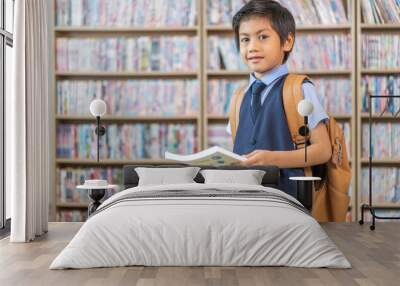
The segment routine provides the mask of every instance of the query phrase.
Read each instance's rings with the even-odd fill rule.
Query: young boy
[[[328,117],[317,97],[314,85],[310,82],[303,82],[302,89],[304,98],[309,100],[313,103],[314,111],[309,117],[310,137],[310,144],[307,148],[307,162],[305,162],[303,149],[295,150],[291,137],[283,107],[282,92],[284,81],[288,73],[286,62],[293,47],[295,39],[295,23],[292,14],[277,2],[270,0],[252,0],[239,10],[233,18],[233,27],[237,46],[239,47],[241,57],[251,71],[249,82],[241,105],[238,125],[233,152],[246,156],[245,165],[275,165],[281,167],[281,187],[287,194],[296,195],[296,184],[289,180],[289,176],[304,176],[303,168],[307,166],[314,166],[327,162],[331,156],[331,151],[328,133],[324,122]],[[231,133],[229,124],[227,130]]]

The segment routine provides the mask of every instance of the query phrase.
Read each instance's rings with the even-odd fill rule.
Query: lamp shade
[[[313,111],[314,107],[311,101],[304,99],[305,100],[301,100],[298,105],[297,108],[299,114],[304,117],[305,116],[309,116]]]
[[[96,99],[92,101],[90,105],[90,111],[92,115],[96,117],[99,116],[101,117],[102,116],[106,113],[106,104],[103,100],[99,99]]]

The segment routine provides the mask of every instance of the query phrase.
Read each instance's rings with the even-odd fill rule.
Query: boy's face
[[[258,79],[265,73],[271,70],[283,62],[284,54],[292,49],[294,40],[293,35],[290,34],[287,40],[282,45],[278,34],[272,27],[269,20],[264,17],[252,17],[241,22],[239,28],[239,33],[240,53],[243,60]]]

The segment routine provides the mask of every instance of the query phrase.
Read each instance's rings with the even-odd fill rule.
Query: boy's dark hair
[[[232,23],[233,29],[234,31],[236,44],[238,49],[240,49],[239,34],[239,29],[241,22],[255,16],[263,17],[267,18],[270,22],[272,27],[278,34],[280,38],[281,46],[288,37],[291,32],[294,38],[295,36],[295,29],[296,31],[295,21],[290,11],[281,5],[277,2],[272,0],[252,0],[245,5],[234,15]],[[285,53],[283,60],[284,64],[287,60],[291,51]]]

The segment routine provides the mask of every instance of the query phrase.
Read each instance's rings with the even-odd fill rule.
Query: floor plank
[[[344,253],[352,265],[353,269],[315,269],[280,267],[146,267],[142,266],[77,270],[64,270],[50,271],[48,267],[57,254],[62,250],[81,227],[82,223],[49,223],[49,233],[31,243],[9,243],[8,237],[0,241],[0,285],[4,286],[25,285],[86,285],[125,285],[148,286],[179,286],[183,285],[206,286],[214,286],[218,285],[237,286],[292,285],[377,285],[399,285],[398,273],[400,272],[400,223],[396,222],[378,223],[376,231],[370,231],[368,225],[360,226],[355,223],[326,223],[322,225],[329,236]]]

